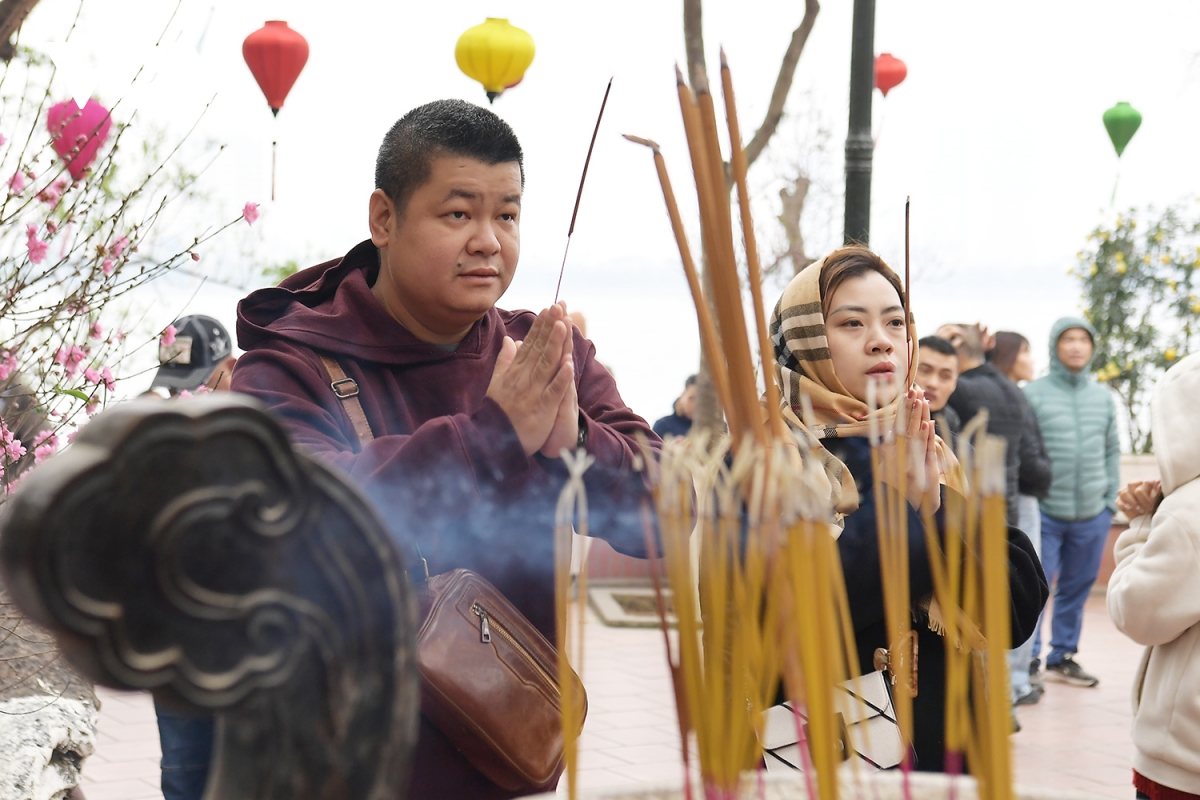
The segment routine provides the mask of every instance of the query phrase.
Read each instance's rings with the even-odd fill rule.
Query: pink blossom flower
[[[98,384],[102,381],[99,371],[90,367],[84,370],[84,377],[89,383]]]
[[[86,357],[87,353],[83,348],[77,345],[69,347],[61,347],[56,350],[54,357],[54,361],[63,366],[67,377],[72,378],[77,374],[79,366]]]
[[[177,331],[173,325],[168,325],[166,329],[163,332],[161,339],[162,345],[169,347],[175,342]]]
[[[4,351],[0,359],[0,381],[6,380],[17,371],[18,367],[16,357],[9,351]]]
[[[3,146],[6,142],[7,144],[7,138],[2,134],[0,134],[0,146]]]
[[[62,196],[63,190],[67,187],[66,183],[60,180],[51,185],[44,188],[38,193],[37,199],[50,206],[56,206]]]
[[[116,341],[119,343],[123,343],[127,337],[127,333],[123,330],[118,329],[116,336]]]
[[[27,451],[19,439],[15,438],[11,430],[0,419],[0,449],[9,460],[15,462],[25,455]]]
[[[72,444],[80,431],[79,427],[69,433],[66,438],[68,444]]]
[[[101,378],[108,392],[114,391],[115,387],[115,379],[109,366],[106,365],[101,368]]]
[[[48,243],[38,238],[35,229],[29,233],[27,240],[28,256],[31,263],[35,264],[39,264],[45,259],[48,248]]]
[[[25,177],[19,170],[12,175],[8,181],[8,185],[11,191],[15,194],[19,194],[27,186]]]
[[[114,258],[119,258],[129,244],[128,238],[124,236],[120,236],[109,246],[109,254]]]
[[[192,397],[192,391],[185,389],[179,391],[177,398],[182,399],[186,399]]]
[[[103,338],[103,329],[101,324],[98,321],[93,323],[90,330],[90,337],[95,340],[99,340]]]
[[[85,410],[86,414],[90,417],[97,413],[100,410],[98,402],[90,402],[85,406]]]
[[[196,262],[200,261],[200,256],[199,254],[195,252],[191,252],[190,255],[192,260]]]
[[[52,234],[57,231],[57,224],[52,220],[47,220],[45,224],[47,231]]]
[[[105,258],[102,264],[103,273],[107,276],[112,275],[113,271],[113,260],[110,258]]]
[[[259,219],[259,209],[258,204],[252,202],[248,202],[244,205],[243,212],[243,217],[246,221],[248,225],[252,225]]]
[[[58,437],[56,433],[52,431],[41,431],[34,440],[34,458],[35,464],[39,464],[57,451],[59,443]]]

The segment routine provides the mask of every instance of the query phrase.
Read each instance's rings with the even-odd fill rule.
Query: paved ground
[[[1132,798],[1129,689],[1141,650],[1117,632],[1107,618],[1102,595],[1089,600],[1079,661],[1102,678],[1100,686],[1089,690],[1050,683],[1040,705],[1021,709],[1022,732],[1013,737],[1018,783],[1085,790],[1113,798]],[[673,717],[671,693],[662,648],[662,635],[659,631],[609,628],[593,619],[588,626],[584,676],[589,691],[590,711],[584,733],[580,781],[583,789],[680,781],[679,740]],[[158,741],[153,709],[148,696],[101,690],[100,745],[84,771],[87,800],[137,800],[162,797],[158,789]]]

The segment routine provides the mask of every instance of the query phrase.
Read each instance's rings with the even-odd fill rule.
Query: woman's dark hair
[[[879,256],[866,248],[859,246],[848,246],[832,253],[825,259],[819,278],[819,286],[823,317],[827,317],[831,300],[837,289],[847,280],[865,275],[870,272],[875,272],[883,276],[895,289],[899,298],[903,303],[904,293],[900,278]]]
[[[1018,333],[1009,331],[1000,331],[995,334],[995,344],[991,358],[993,366],[1002,373],[1006,375],[1011,371],[1023,347],[1028,348],[1029,343],[1025,336]]]
[[[413,192],[429,179],[433,158],[445,155],[468,157],[492,165],[516,161],[521,171],[521,181],[524,186],[523,155],[518,139],[509,125],[490,110],[457,99],[436,101],[414,108],[397,121],[385,136],[378,152],[375,173],[376,188],[383,190],[394,203],[398,213],[402,215]]]

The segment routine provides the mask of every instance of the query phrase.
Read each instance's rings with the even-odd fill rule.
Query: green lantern
[[[1120,102],[1103,113],[1103,122],[1119,158],[1142,122],[1142,115],[1127,102]]]

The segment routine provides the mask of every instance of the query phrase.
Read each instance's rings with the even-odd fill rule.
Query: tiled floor
[[[1050,683],[1040,704],[1020,709],[1023,731],[1013,737],[1017,782],[1028,785],[1076,789],[1114,798],[1132,799],[1129,689],[1141,650],[1114,629],[1105,612],[1103,596],[1092,596],[1087,608],[1079,661],[1102,679],[1099,686],[1090,690]],[[588,624],[583,678],[588,687],[590,710],[583,737],[580,778],[583,790],[628,785],[673,783],[680,780],[679,741],[660,631],[607,627],[592,618]],[[161,797],[158,787],[158,740],[152,705],[147,696],[101,690],[102,705],[99,750],[86,764],[84,786],[88,800],[137,800]]]

